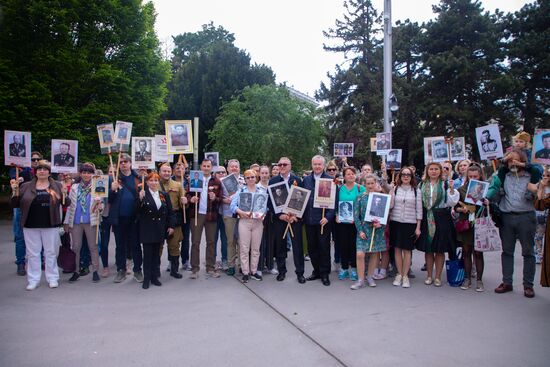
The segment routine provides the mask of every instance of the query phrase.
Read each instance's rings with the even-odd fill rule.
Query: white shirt
[[[160,209],[161,205],[161,202],[159,193],[157,190],[156,192],[149,189],[149,193],[150,192],[157,207],[157,209]]]
[[[314,179],[317,180],[320,178],[321,178],[322,174],[322,171],[319,175],[315,174],[314,175]]]
[[[208,186],[211,176],[205,177],[207,176],[204,176],[203,181],[203,186],[200,198],[198,210],[199,214],[206,214],[207,212],[208,198]]]

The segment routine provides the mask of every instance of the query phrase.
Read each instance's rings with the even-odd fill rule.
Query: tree
[[[268,164],[276,161],[283,156],[288,156],[293,162],[294,169],[305,168],[313,155],[318,154],[322,141],[321,121],[322,117],[315,107],[308,103],[299,101],[291,97],[286,88],[272,85],[260,86],[256,85],[251,87],[245,87],[241,95],[236,97],[224,105],[214,127],[209,133],[215,150],[219,151],[221,156],[225,158],[237,157],[246,165],[257,162]]]
[[[380,18],[370,0],[350,0],[344,2],[345,13],[342,20],[336,20],[335,28],[328,29],[324,34],[326,38],[337,41],[335,45],[324,44],[324,50],[331,52],[342,52],[348,61],[349,67],[336,66],[335,74],[327,74],[331,84],[327,87],[323,82],[315,97],[328,103],[325,109],[328,115],[328,120],[325,126],[327,143],[330,148],[334,142],[351,142],[355,144],[355,157],[352,161],[361,161],[370,160],[370,138],[382,130],[382,51],[380,39],[376,37],[382,27]]]
[[[508,14],[502,24],[507,41],[505,46],[510,64],[510,74],[516,83],[509,99],[507,106],[516,110],[523,124],[524,130],[533,134],[535,127],[548,127],[550,123],[550,115],[547,111],[550,107],[550,26],[550,2],[538,0],[531,4],[527,4],[519,11],[513,14]]]
[[[51,138],[76,139],[80,142],[79,161],[92,160],[99,162],[105,161],[97,156],[99,152],[96,124],[120,120],[134,122],[134,134],[152,135],[156,120],[165,107],[164,100],[170,65],[161,59],[159,43],[154,31],[155,13],[153,5],[149,3],[142,5],[140,0],[91,2],[80,0],[60,3],[42,0],[28,1],[4,0],[3,5],[3,21],[0,27],[0,119],[3,126],[33,132],[33,148],[48,156]]]
[[[233,43],[233,35],[221,27],[216,28],[210,24],[204,26],[202,31],[192,34],[187,33],[173,38],[176,43],[172,62],[175,73],[172,80],[169,84],[167,119],[187,119],[199,116],[199,150],[203,151],[209,145],[207,131],[213,128],[221,106],[242,91],[244,87],[256,84],[261,85],[274,84],[275,76],[270,68],[262,64],[251,65],[250,56],[244,51],[237,48]]]
[[[497,25],[499,14],[492,16],[487,12],[484,13],[479,0],[441,0],[440,4],[432,7],[437,14],[437,18],[425,25],[426,31],[421,47],[425,81],[422,100],[419,107],[425,119],[424,136],[445,135],[465,136],[467,143],[475,145],[473,132],[476,127],[486,124],[491,119],[497,120],[506,133],[512,133],[514,118],[499,102],[507,96],[512,81],[507,77],[504,62],[505,55],[501,46],[502,35]]]

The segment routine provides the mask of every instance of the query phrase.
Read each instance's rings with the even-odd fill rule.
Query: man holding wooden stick
[[[270,200],[268,205],[270,209],[274,214],[273,224],[275,233],[275,250],[277,261],[277,265],[279,273],[277,277],[277,281],[284,281],[286,274],[287,240],[284,234],[288,225],[291,230],[292,250],[298,283],[303,284],[307,281],[304,276],[304,258],[302,240],[302,222],[296,216],[283,213],[275,213],[274,209],[274,205]],[[281,157],[278,164],[280,174],[270,179],[269,186],[281,182],[287,183],[288,188],[292,185],[301,186],[302,182],[300,178],[291,173],[291,163],[290,159],[286,157]]]
[[[189,202],[197,207],[197,211],[190,211],[190,223],[192,245],[191,248],[191,262],[192,270],[191,279],[197,279],[200,268],[200,245],[203,229],[206,237],[206,266],[207,274],[214,278],[219,278],[220,274],[215,269],[215,257],[214,246],[215,236],[217,228],[217,218],[219,214],[219,206],[222,200],[222,191],[221,182],[211,174],[212,168],[212,164],[210,160],[204,159],[201,164],[201,169],[205,178],[202,181],[202,190],[200,193],[196,192],[188,192],[186,195]]]

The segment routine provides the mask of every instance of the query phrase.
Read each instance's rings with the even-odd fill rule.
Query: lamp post
[[[392,120],[390,106],[391,103],[395,109],[394,113],[398,109],[397,102],[392,92],[392,33],[391,10],[391,0],[384,0],[384,14],[383,18],[384,22],[384,44],[383,61],[384,83],[383,94],[384,101],[383,105],[384,107],[384,132],[392,132],[391,120]],[[394,103],[392,104],[392,98],[393,96]]]

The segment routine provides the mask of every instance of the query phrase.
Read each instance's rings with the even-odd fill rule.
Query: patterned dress
[[[364,219],[365,218],[369,195],[365,192],[358,196],[354,205],[354,222],[357,229],[356,246],[356,252],[373,253],[386,251],[387,247],[384,234],[385,230],[385,224],[375,230],[372,250],[370,250],[370,243],[371,243],[373,227],[371,222],[365,222]],[[365,240],[361,239],[359,233],[363,232],[367,235]]]

